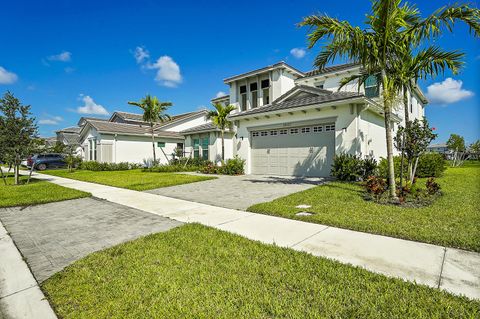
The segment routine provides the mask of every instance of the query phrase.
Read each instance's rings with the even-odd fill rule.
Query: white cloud
[[[67,62],[71,61],[71,52],[65,51],[64,51],[59,54],[55,55],[52,55],[46,58],[48,59],[46,60],[53,61]]]
[[[15,73],[7,71],[6,69],[0,66],[0,84],[11,84],[17,81],[18,77]]]
[[[228,94],[222,91],[219,91],[218,93],[217,91],[216,98],[222,97],[228,95]]]
[[[63,121],[63,118],[59,116],[57,116],[45,115],[43,119],[40,119],[38,123],[42,125],[56,125]]]
[[[306,53],[305,49],[301,48],[294,48],[290,50],[290,52],[294,57],[299,59],[303,58],[306,54]]]
[[[154,64],[148,64],[146,68],[152,69],[156,69],[157,73],[155,79],[159,84],[164,86],[171,87],[175,87],[182,82],[182,78],[180,68],[176,62],[169,56],[164,55],[160,57]]]
[[[109,113],[102,105],[96,104],[92,98],[90,96],[86,95],[80,94],[80,98],[84,103],[84,105],[82,106],[77,107],[76,112],[80,114],[87,114],[104,115],[108,115]]]
[[[149,59],[150,57],[149,51],[144,48],[145,47],[140,47],[138,45],[133,53],[137,63],[140,64]]]
[[[462,89],[463,82],[460,80],[455,80],[451,78],[447,78],[442,82],[438,82],[428,86],[426,95],[432,104],[436,104],[445,105],[454,103],[470,97],[474,95],[474,92]]]

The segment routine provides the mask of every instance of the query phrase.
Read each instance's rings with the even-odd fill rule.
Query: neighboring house
[[[235,135],[233,139],[233,154],[246,160],[246,174],[255,174],[309,176],[329,176],[334,155],[342,152],[375,158],[386,157],[386,143],[384,117],[378,86],[374,77],[369,78],[365,86],[358,88],[358,84],[350,84],[339,90],[340,82],[343,78],[359,72],[360,66],[353,64],[344,64],[304,73],[282,62],[270,66],[224,79],[224,83],[230,86],[229,102],[238,108],[228,116],[235,124]],[[424,117],[424,106],[428,101],[417,87],[413,92],[409,92],[409,110],[411,120]],[[393,117],[394,131],[403,123],[403,107],[399,106]]]
[[[427,151],[432,152],[438,153],[444,155],[445,158],[448,159],[452,159],[453,157],[453,153],[452,151],[448,149],[448,147],[446,143],[440,143],[436,144],[432,144],[427,147]]]
[[[149,123],[144,122],[141,114],[122,112],[114,112],[108,121],[104,121],[96,119],[83,119],[84,123],[80,133],[79,140],[84,152],[84,159],[105,162],[126,162],[141,163],[145,160],[149,160],[153,159],[152,146],[151,129]],[[172,159],[179,149],[183,152],[185,136],[178,132],[207,123],[205,117],[207,110],[198,111],[172,116],[170,120],[162,123],[156,123],[154,127],[156,154],[160,163],[165,164]]]

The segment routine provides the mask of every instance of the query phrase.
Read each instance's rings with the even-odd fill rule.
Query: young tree
[[[151,133],[153,153],[153,165],[157,164],[155,148],[155,136],[154,125],[159,122],[163,122],[170,119],[169,115],[165,113],[168,108],[173,105],[171,102],[163,102],[159,101],[157,97],[151,97],[150,95],[146,95],[146,97],[141,99],[139,102],[128,102],[128,104],[136,106],[143,110],[143,120],[149,123],[151,129]]]
[[[15,185],[19,184],[19,167],[22,159],[31,154],[38,149],[38,129],[35,122],[35,119],[30,112],[30,106],[21,104],[19,100],[10,92],[6,92],[0,100],[0,147],[4,153],[3,157],[14,167],[14,175]]]
[[[212,123],[220,129],[221,136],[222,150],[222,161],[226,160],[225,159],[224,135],[226,129],[232,129],[232,122],[227,119],[228,114],[235,109],[235,105],[225,105],[221,103],[215,103],[211,105],[213,105],[215,109],[208,112],[205,119],[211,119]]]
[[[465,153],[466,148],[465,145],[465,141],[463,137],[457,134],[451,134],[446,144],[448,149],[454,153],[453,159],[452,166],[456,167],[461,165],[463,161]]]
[[[382,91],[389,177],[389,194],[393,201],[397,201],[393,157],[392,118],[392,111],[393,105],[402,88],[396,78],[395,69],[391,67],[410,49],[411,43],[417,46],[425,40],[439,36],[444,29],[451,31],[456,21],[464,21],[477,37],[480,31],[480,10],[464,5],[456,5],[443,7],[435,12],[429,17],[422,19],[417,8],[399,0],[373,0],[371,12],[367,17],[366,28],[354,27],[347,21],[343,21],[324,15],[313,15],[305,18],[299,25],[308,26],[313,30],[308,36],[310,50],[321,40],[328,39],[327,43],[315,59],[315,66],[322,69],[337,57],[347,58],[353,62],[361,64],[363,71],[361,75],[350,77],[351,81],[356,80],[362,85],[368,76],[372,74],[376,77]]]
[[[473,158],[474,159],[479,159],[480,157],[480,140],[475,141],[477,142],[472,143],[469,147],[469,152]]]
[[[410,121],[405,127],[399,127],[395,141],[398,150],[400,150],[407,160],[410,184],[413,184],[419,159],[422,154],[426,152],[428,146],[437,136],[429,126],[427,120],[423,119],[422,121],[415,119],[414,121]],[[403,167],[401,169],[403,173]]]

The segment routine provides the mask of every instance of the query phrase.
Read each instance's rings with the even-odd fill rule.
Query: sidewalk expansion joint
[[[443,246],[444,252],[442,260],[440,272],[438,282],[437,288],[440,289],[442,278],[443,272],[446,256],[447,248]]]
[[[36,283],[28,287],[24,288],[21,289],[12,293],[8,294],[4,296],[0,296],[0,300],[4,299],[17,294],[33,288],[38,287],[38,283],[37,285]]]
[[[330,228],[330,226],[329,226],[325,227],[326,228],[319,230],[321,231],[316,232],[313,234],[288,247],[292,248],[309,239]]]

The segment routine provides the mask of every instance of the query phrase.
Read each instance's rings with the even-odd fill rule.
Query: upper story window
[[[371,98],[380,96],[379,95],[379,89],[376,76],[370,75],[365,81],[365,96]]]
[[[262,99],[263,105],[266,105],[270,103],[270,83],[269,79],[266,79],[261,81],[261,85],[262,93],[263,98]]]
[[[251,106],[252,108],[256,108],[258,105],[258,91],[257,93],[258,88],[258,84],[256,82],[250,84],[251,100]]]
[[[240,99],[241,99],[240,103],[241,107],[241,111],[245,111],[247,108],[247,89],[246,85],[242,85],[244,86],[240,86]]]

